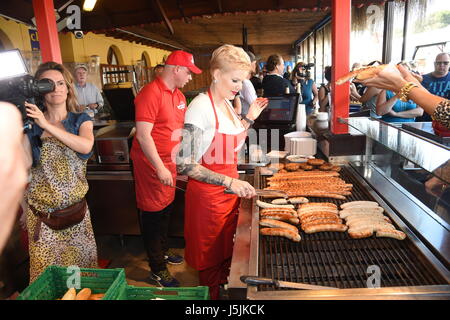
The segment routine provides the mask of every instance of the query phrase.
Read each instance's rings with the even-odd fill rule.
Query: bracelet
[[[401,101],[405,102],[409,101],[408,96],[410,92],[414,87],[418,87],[418,85],[412,82],[409,82],[405,84],[397,94],[397,96]]]
[[[255,121],[248,118],[247,117],[245,114],[242,118],[242,120],[244,120],[251,125],[253,125]]]

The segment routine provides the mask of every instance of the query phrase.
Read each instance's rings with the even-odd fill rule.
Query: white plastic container
[[[290,142],[292,138],[311,138],[311,133],[304,131],[295,131],[284,135],[285,143],[285,151],[290,151]]]
[[[319,121],[327,121],[328,119],[328,113],[326,112],[318,112],[316,118]]]
[[[299,131],[305,131],[306,129],[306,122],[307,118],[306,113],[306,109],[305,104],[298,104],[297,112],[296,117],[296,130]]]
[[[297,155],[314,156],[317,152],[317,140],[312,138],[292,138],[290,144],[290,154]]]

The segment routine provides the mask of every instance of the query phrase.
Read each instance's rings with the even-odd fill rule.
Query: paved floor
[[[118,236],[99,236],[97,240],[98,251],[99,259],[112,260],[107,268],[124,268],[126,275],[128,284],[141,287],[148,286],[157,286],[156,283],[149,279],[149,275],[150,269],[147,262],[147,256],[140,236],[124,236],[122,239]],[[168,268],[171,273],[180,283],[181,287],[187,287],[198,286],[198,275],[197,271],[190,267],[184,262],[180,265],[168,265]],[[175,253],[184,256],[184,249],[173,249]]]

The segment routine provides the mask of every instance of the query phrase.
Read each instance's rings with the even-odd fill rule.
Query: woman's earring
[[[218,80],[217,79],[213,79],[213,83],[216,84],[218,83]]]

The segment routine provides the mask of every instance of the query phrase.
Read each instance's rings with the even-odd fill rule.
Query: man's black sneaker
[[[160,285],[164,287],[179,287],[180,285],[179,281],[172,276],[169,272],[168,270],[164,270],[156,273],[151,273],[150,278],[155,281]]]
[[[183,263],[183,257],[179,255],[177,255],[173,253],[169,250],[164,256],[165,262],[172,265],[178,265]]]

